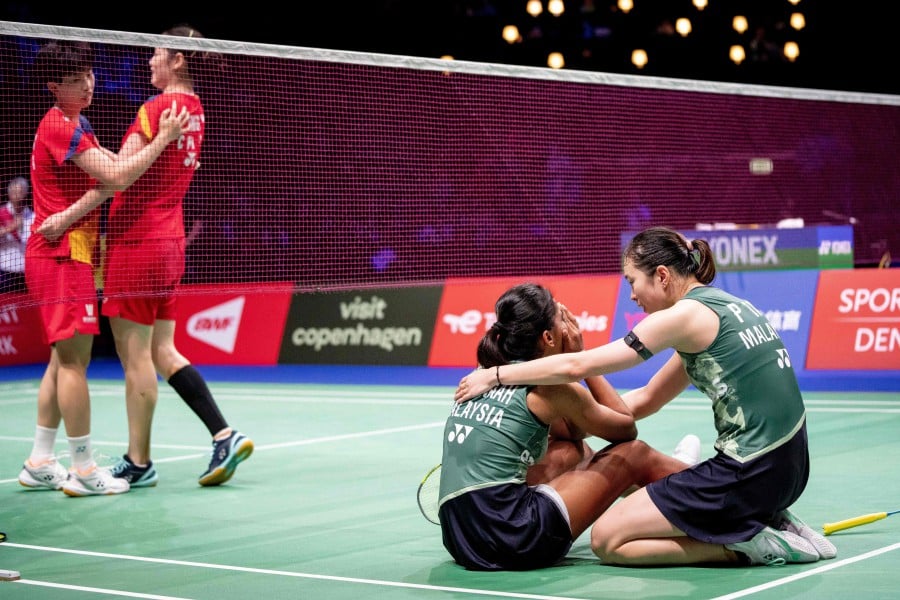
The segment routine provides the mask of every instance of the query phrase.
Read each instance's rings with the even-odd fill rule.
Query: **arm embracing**
[[[92,189],[87,192],[77,201],[64,210],[53,214],[47,217],[35,231],[42,235],[49,241],[53,242],[60,238],[65,231],[74,223],[96,208],[107,198],[114,194],[112,188],[102,186]]]
[[[175,113],[175,102],[173,106],[164,110],[160,116],[159,131],[155,138],[140,151],[130,156],[117,156],[102,148],[92,148],[75,156],[72,160],[83,170],[104,185],[117,190],[124,190],[140,177],[158,157],[169,143],[177,139],[182,133],[186,133],[189,125],[189,114],[184,106],[179,113]]]

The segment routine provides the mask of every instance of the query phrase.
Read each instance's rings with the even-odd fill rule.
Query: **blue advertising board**
[[[681,230],[682,234],[689,239],[703,239],[710,243],[719,272],[791,269],[819,269],[854,268],[853,228],[849,225],[824,225],[799,228],[775,228],[767,229],[755,228],[724,230]],[[622,250],[637,232],[624,232],[620,237]]]

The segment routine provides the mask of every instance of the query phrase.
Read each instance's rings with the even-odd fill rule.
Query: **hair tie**
[[[700,267],[701,255],[699,249],[695,248],[689,251],[691,259],[695,266]]]

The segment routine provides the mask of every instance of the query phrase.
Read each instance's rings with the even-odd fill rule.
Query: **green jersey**
[[[771,451],[790,439],[804,425],[805,407],[790,357],[780,337],[761,312],[746,301],[713,287],[697,287],[688,292],[684,298],[700,302],[719,316],[719,332],[708,348],[700,353],[679,353],[691,382],[711,399],[717,433],[716,449],[740,462],[745,462]]]
[[[510,483],[524,483],[528,468],[543,457],[547,450],[549,426],[540,422],[527,407],[526,398],[533,386],[496,386],[482,395],[452,407],[444,429],[443,451],[440,486],[440,503],[475,489]]]

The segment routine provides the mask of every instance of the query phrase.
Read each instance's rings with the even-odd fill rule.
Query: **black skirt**
[[[771,452],[745,463],[740,463],[721,453],[686,470],[670,475],[647,486],[648,495],[669,522],[692,538],[709,543],[725,544],[749,540],[772,521],[777,513],[791,506],[804,491],[809,477],[809,458],[806,423],[791,440]]]

